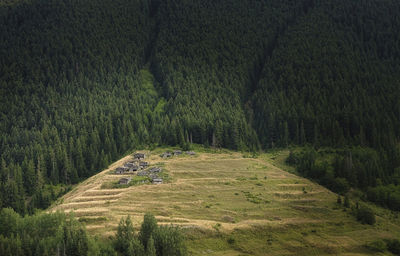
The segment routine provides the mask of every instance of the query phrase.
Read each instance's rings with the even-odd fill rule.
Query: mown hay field
[[[112,174],[112,170],[129,160],[132,156],[127,156],[113,164],[107,169],[81,183],[60,199],[48,210],[72,212],[83,222],[90,233],[105,237],[114,234],[121,217],[130,216],[137,229],[147,211],[153,213],[160,224],[171,224],[181,226],[186,235],[190,255],[355,255],[379,255],[367,249],[365,245],[378,239],[400,237],[400,228],[398,214],[376,207],[377,223],[373,226],[359,224],[351,213],[336,203],[337,195],[319,185],[281,169],[285,166],[282,160],[288,152],[283,151],[272,154],[263,154],[253,158],[244,157],[242,153],[226,151],[204,152],[191,156],[185,155],[164,159],[159,156],[162,149],[151,151],[143,151],[149,156],[146,160],[152,165],[161,166],[171,179],[166,183],[157,185],[147,184],[131,186],[126,188],[108,188],[107,184],[115,182],[124,176]]]

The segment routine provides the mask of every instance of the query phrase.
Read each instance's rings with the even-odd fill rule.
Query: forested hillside
[[[379,170],[384,173],[384,182],[389,184],[400,162],[399,143],[400,131],[400,17],[400,2],[395,0],[308,0],[222,1],[200,0],[90,0],[22,0],[0,2],[0,206],[13,208],[20,213],[33,212],[33,208],[45,208],[65,187],[97,172],[129,150],[150,145],[179,145],[186,148],[195,143],[242,150],[255,150],[292,145],[333,146],[337,147],[356,146],[369,147],[380,157]]]

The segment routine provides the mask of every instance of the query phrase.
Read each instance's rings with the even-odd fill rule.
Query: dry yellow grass
[[[243,158],[241,153],[202,153],[195,156],[180,156],[164,160],[154,153],[146,152],[149,156],[146,160],[153,164],[162,164],[172,178],[170,183],[158,185],[142,185],[119,189],[101,189],[102,184],[112,181],[117,181],[120,177],[109,172],[132,158],[127,156],[113,164],[107,169],[83,182],[61,199],[49,211],[63,210],[67,212],[73,211],[77,217],[94,219],[87,226],[88,231],[94,234],[105,235],[113,234],[121,217],[130,215],[134,224],[138,228],[145,212],[152,212],[160,224],[171,224],[178,225],[188,230],[190,253],[197,255],[264,255],[266,246],[270,249],[271,255],[311,255],[307,253],[328,254],[357,255],[364,252],[362,245],[377,238],[398,236],[400,232],[398,221],[387,221],[388,212],[383,210],[376,226],[365,226],[357,223],[351,215],[336,205],[336,194],[308,180],[284,171],[276,166],[266,155],[255,158]],[[228,235],[244,237],[233,245],[225,242]],[[242,245],[244,239],[251,239]]]

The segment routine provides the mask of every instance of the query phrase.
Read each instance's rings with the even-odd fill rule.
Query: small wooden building
[[[137,176],[148,176],[149,174],[149,172],[145,171],[139,171],[137,174]]]
[[[145,158],[145,154],[143,153],[135,153],[134,155],[134,159],[144,159]]]
[[[131,183],[129,182],[133,179],[130,177],[125,177],[127,178],[122,178],[119,180],[119,184],[126,184],[124,185]]]
[[[140,169],[140,167],[136,165],[134,165],[129,168],[129,172],[134,172]]]
[[[161,172],[161,168],[159,167],[153,167],[148,170],[150,173],[157,173]]]
[[[135,165],[135,163],[133,162],[128,162],[124,164],[124,166],[129,168]]]
[[[176,150],[173,152],[174,156],[177,156],[182,154],[182,151],[178,150]]]
[[[147,162],[139,162],[139,166],[144,168],[145,167],[146,167],[150,164]]]
[[[116,174],[123,174],[129,170],[129,168],[124,166],[122,167],[120,167],[116,168],[115,173]]]
[[[153,180],[157,178],[159,178],[157,174],[155,173],[151,173],[150,175],[149,173],[149,177],[152,181]]]
[[[172,157],[172,154],[169,152],[164,152],[166,153],[162,153],[160,156],[163,158],[167,158]]]
[[[156,178],[152,180],[152,183],[155,184],[162,184],[163,183],[163,179],[161,178]]]

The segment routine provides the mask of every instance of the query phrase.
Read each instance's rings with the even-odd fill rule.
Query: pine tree
[[[315,124],[314,123],[313,133],[314,131],[313,142],[314,146],[318,146],[319,142],[318,126]]]
[[[23,163],[23,170],[24,176],[23,174],[24,180],[24,186],[28,195],[31,195],[35,193],[35,187],[36,180],[35,169],[34,165],[33,160],[27,160],[27,158],[26,157]]]
[[[59,183],[59,176],[57,164],[56,158],[55,154],[53,150],[50,150],[50,170],[51,174],[50,178],[53,184],[55,185]]]
[[[147,246],[148,243],[150,238],[152,235],[157,229],[157,222],[154,216],[155,215],[149,214],[151,213],[147,213],[144,215],[144,219],[139,233],[139,239],[143,245]]]
[[[0,172],[0,184],[3,185],[6,183],[9,178],[9,171],[8,171],[6,162],[2,157],[1,161]]]
[[[13,168],[15,168],[15,177],[14,177],[16,185],[17,185],[17,193],[16,204],[16,208],[15,210],[22,215],[24,215],[26,211],[25,198],[25,190],[23,185],[22,170],[20,166],[18,165],[17,165]]]
[[[45,166],[43,161],[43,157],[40,155],[39,155],[37,160],[36,175],[35,187],[35,191],[37,191],[41,190],[43,186],[45,181],[43,175],[43,173],[46,173],[45,168],[44,170]]]
[[[366,139],[364,129],[362,125],[361,124],[359,131],[360,129],[359,134],[359,142],[360,146],[365,146],[366,144]]]
[[[117,230],[115,245],[116,250],[123,253],[123,254],[127,255],[128,250],[131,243],[135,238],[134,235],[134,230],[130,217],[129,215],[126,219],[122,218],[121,219],[119,224]]]
[[[350,200],[348,194],[346,194],[344,200],[344,205],[347,209],[348,208],[350,207]]]
[[[338,195],[337,200],[337,204],[341,205],[342,203],[342,199],[340,195]]]
[[[157,255],[156,252],[154,241],[152,236],[150,236],[150,237],[147,244],[146,248],[146,252],[147,256],[155,256]]]
[[[220,147],[225,144],[224,143],[223,139],[224,137],[223,125],[221,120],[217,120],[216,122],[215,129],[215,133],[216,147]]]
[[[304,124],[302,120],[300,126],[300,144],[303,145],[306,143],[306,137],[304,128]]]
[[[285,120],[283,127],[284,132],[283,133],[283,146],[286,147],[288,146],[289,142],[289,134],[288,125],[286,121]]]
[[[212,133],[212,143],[211,145],[214,149],[216,147],[217,143],[215,132],[214,130]]]

